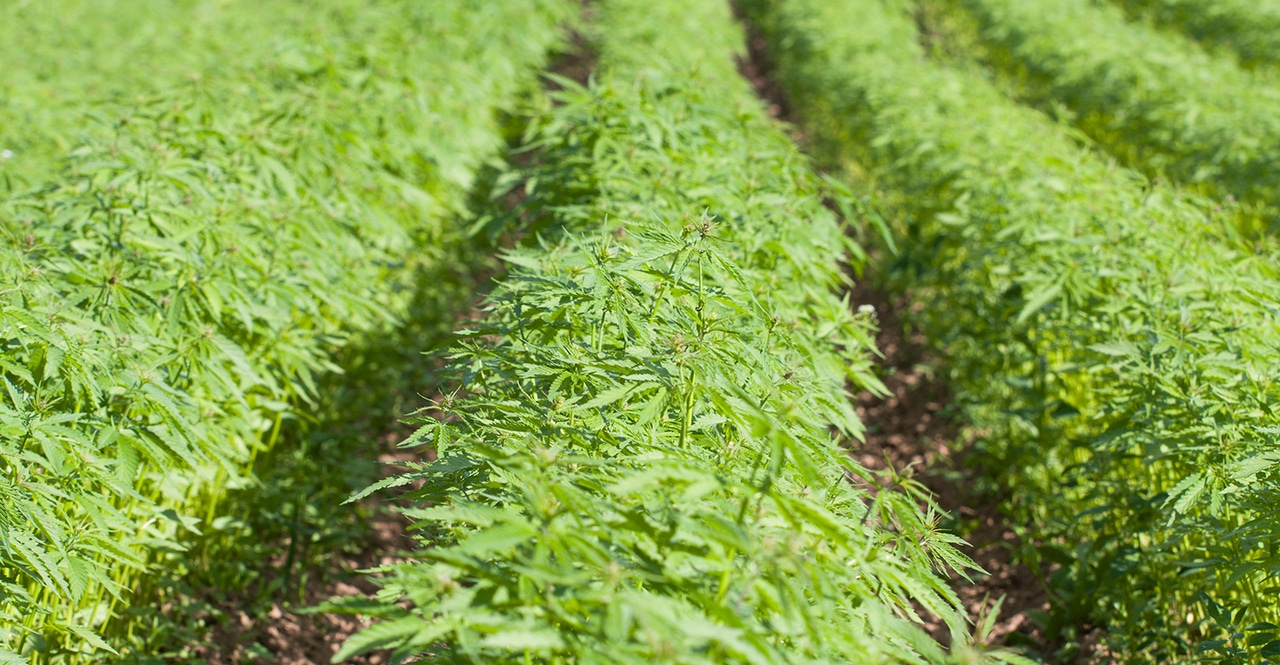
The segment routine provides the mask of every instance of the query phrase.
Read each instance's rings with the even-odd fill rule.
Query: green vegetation
[[[1126,23],[1121,10],[1083,0],[958,0],[975,17],[988,48],[984,59],[1015,76],[1021,95],[1041,109],[1061,112],[1102,146],[1151,176],[1163,175],[1183,183],[1204,183],[1204,191],[1222,197],[1231,195],[1250,205],[1240,223],[1248,236],[1275,232],[1280,196],[1280,89],[1273,75],[1241,70],[1231,58],[1204,52],[1182,38],[1145,25]]]
[[[167,94],[183,83],[211,85],[225,93],[233,81],[306,64],[308,39],[334,33],[335,12],[354,12],[363,2],[288,0],[270,3],[169,0],[134,2],[123,0],[62,0],[30,3],[13,0],[0,3],[0,111],[0,147],[14,154],[0,169],[10,188],[39,185],[54,175],[64,154],[90,138],[86,135],[103,122],[110,122],[109,111],[120,103],[144,103],[151,96]]]
[[[385,484],[422,484],[408,493],[422,546],[412,563],[392,566],[380,609],[358,601],[348,611],[375,612],[385,620],[348,642],[345,654],[382,646],[437,662],[692,663],[944,662],[944,651],[910,620],[925,609],[952,627],[955,657],[971,663],[984,657],[967,642],[967,623],[940,571],[972,567],[916,502],[931,505],[918,486],[877,477],[852,462],[828,428],[849,441],[862,433],[846,385],[883,390],[870,371],[871,321],[837,293],[848,285],[839,263],[846,250],[857,267],[861,253],[822,202],[824,187],[733,68],[744,39],[724,2],[609,0],[597,4],[592,36],[600,61],[594,86],[564,91],[531,139],[538,163],[528,169],[524,213],[537,237],[505,255],[510,270],[451,356],[458,391],[435,406],[412,442],[434,448],[441,457]]]
[[[549,0],[453,3],[445,10],[406,3],[333,0],[289,3],[128,3],[128,10],[79,2],[7,4],[5,30],[17,43],[46,44],[46,33],[88,45],[36,67],[6,67],[4,136],[17,157],[1,166],[10,195],[0,208],[2,387],[0,394],[0,577],[0,657],[13,662],[102,658],[114,648],[131,648],[130,605],[150,603],[148,583],[166,555],[214,522],[226,490],[250,483],[253,459],[272,447],[285,421],[309,419],[319,378],[335,369],[331,359],[352,332],[381,330],[406,312],[411,271],[448,260],[462,233],[445,220],[461,209],[476,172],[504,142],[494,113],[531,79],[573,5]],[[225,54],[259,32],[244,60],[224,62]],[[58,166],[43,164],[65,146],[75,147]],[[206,50],[170,60],[186,43]],[[41,56],[5,48],[5,58]],[[148,61],[160,73],[143,81]]]
[[[907,7],[872,1],[791,0],[743,3],[773,44],[781,79],[826,151],[846,157],[894,215],[902,254],[892,263],[890,281],[923,304],[917,321],[948,353],[953,385],[975,429],[977,458],[1010,497],[1005,504],[1026,527],[1024,558],[1057,566],[1048,581],[1055,594],[1049,632],[1067,634],[1083,621],[1108,626],[1111,644],[1126,662],[1169,662],[1203,657],[1225,662],[1264,662],[1279,652],[1275,576],[1280,570],[1276,523],[1280,386],[1276,281],[1270,264],[1236,250],[1214,205],[1101,161],[1045,117],[1011,102],[977,73],[927,62]],[[1078,25],[1049,26],[1045,17],[1069,11],[1030,1],[999,16],[1028,16],[1017,30],[1055,35]]]
[[[849,457],[873,427],[888,441],[904,417],[862,423],[852,395],[888,393],[876,375],[876,314],[853,302],[853,284],[870,266],[881,286],[910,302],[908,324],[935,344],[963,428],[951,467],[999,507],[1018,537],[1015,555],[1049,590],[1050,612],[1025,614],[1045,639],[1019,645],[1048,662],[1076,662],[1098,635],[1116,662],[1280,663],[1280,245],[1273,241],[1280,210],[1280,8],[1271,0],[464,0],[428,4],[409,0],[0,0],[0,657],[0,665],[195,662],[217,641],[254,663],[273,655],[254,631],[327,595],[314,582],[376,560],[377,596],[341,596],[305,611],[376,619],[345,642],[338,659],[384,650],[398,663],[1028,663],[1022,655],[987,645],[994,622],[968,577],[983,574],[943,525],[969,523],[943,511],[909,469],[868,470]],[[739,72],[748,41],[730,6],[759,31],[767,52],[747,65],[770,70],[801,125],[804,146],[841,177],[820,176]],[[396,518],[410,521],[410,553],[381,552],[369,540]],[[376,462],[398,436],[411,461],[387,477]],[[570,44],[578,51],[553,68],[548,56]]]
[[[1273,66],[1280,61],[1280,3],[1275,0],[1215,0],[1211,2],[1200,0],[1115,0],[1133,17],[1149,20],[1158,25],[1169,26],[1181,30],[1204,45],[1234,51],[1243,65],[1250,67],[1262,67]]]

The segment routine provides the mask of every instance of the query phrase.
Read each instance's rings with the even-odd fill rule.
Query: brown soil
[[[211,625],[207,642],[195,649],[197,656],[209,665],[233,665],[263,661],[286,665],[318,665],[330,663],[344,641],[372,623],[364,617],[342,614],[298,614],[295,609],[315,606],[330,599],[356,595],[370,597],[379,589],[369,576],[358,571],[404,561],[404,555],[414,544],[407,534],[408,521],[384,503],[383,497],[375,496],[362,502],[376,516],[367,525],[370,535],[357,552],[336,551],[328,557],[323,569],[306,572],[320,583],[305,584],[303,597],[287,606],[274,601],[265,614],[244,600],[255,597],[252,589],[241,598],[233,594],[220,600],[206,599],[217,611],[218,620]],[[383,477],[404,469],[395,464],[416,457],[414,453],[394,448],[403,437],[404,426],[396,423],[378,440],[384,451],[377,459],[384,464]],[[356,665],[382,665],[390,661],[388,652],[375,652],[344,661]],[[275,573],[274,577],[288,576],[288,566],[284,556],[266,562],[266,569]],[[264,575],[266,581],[273,575]]]
[[[932,372],[938,361],[921,333],[905,334],[901,316],[908,305],[906,299],[888,300],[884,294],[866,285],[856,288],[852,302],[875,306],[881,327],[876,344],[884,356],[881,362],[881,378],[890,394],[882,399],[864,391],[857,396],[857,414],[868,427],[865,444],[850,453],[868,469],[883,470],[889,465],[930,489],[939,507],[951,515],[964,529],[970,548],[966,552],[984,572],[971,573],[973,584],[953,575],[954,587],[975,625],[1002,596],[1004,601],[987,641],[991,644],[1006,645],[1011,633],[1019,633],[1023,643],[1045,644],[1044,632],[1030,620],[1029,612],[1049,610],[1049,596],[1039,576],[1025,565],[1012,561],[1017,538],[999,511],[998,497],[980,497],[966,490],[965,478],[973,473],[965,467],[965,454],[954,450],[963,435],[962,422],[947,410],[948,397],[946,387]],[[947,628],[937,622],[928,625],[936,640],[950,641]]]
[[[585,35],[577,30],[570,31],[567,48],[556,56],[550,66],[549,71],[559,76],[570,80],[583,87],[587,85],[596,68],[597,55]],[[595,15],[594,3],[587,0],[581,2],[583,24],[590,25]],[[547,80],[546,90],[553,93],[564,88],[554,80]]]

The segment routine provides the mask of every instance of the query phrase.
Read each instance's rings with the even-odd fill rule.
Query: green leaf
[[[1258,474],[1270,469],[1280,463],[1280,451],[1265,453],[1247,458],[1236,463],[1231,472],[1232,479],[1241,483],[1251,483],[1255,481]]]
[[[562,649],[564,645],[562,638],[557,634],[549,631],[521,630],[505,630],[487,637],[480,643],[483,647],[517,652],[526,651],[541,653]]]
[[[413,614],[396,619],[380,621],[357,633],[346,641],[332,658],[331,663],[339,663],[358,655],[372,651],[397,647],[424,633],[432,632],[432,626]]]
[[[1016,317],[1015,322],[1020,325],[1025,322],[1032,316],[1056,299],[1061,294],[1065,280],[1065,276],[1054,282],[1041,287],[1029,295],[1026,302]]]
[[[457,547],[458,552],[474,556],[479,556],[516,547],[529,541],[537,535],[537,530],[529,523],[522,521],[514,522],[511,521],[482,529],[460,543]]]
[[[1207,487],[1207,480],[1203,473],[1197,473],[1186,477],[1171,490],[1164,504],[1166,506],[1172,505],[1174,514],[1185,513],[1202,497]],[[1170,520],[1174,519],[1171,515]]]
[[[0,665],[30,665],[30,661],[24,657],[0,648]]]
[[[120,654],[108,644],[99,636],[91,630],[82,626],[68,625],[67,630],[82,639],[92,647],[116,655]]]

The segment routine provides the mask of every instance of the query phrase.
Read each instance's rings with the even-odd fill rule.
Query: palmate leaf
[[[30,570],[47,586],[69,595],[70,591],[64,575],[55,562],[55,558],[30,532],[12,531],[4,535],[4,545],[19,559],[14,563],[25,562],[25,567]],[[32,511],[37,515],[43,515],[45,520],[50,519],[41,511]],[[46,526],[53,525],[46,521]]]
[[[432,640],[443,636],[448,632],[438,626],[434,626],[413,615],[408,615],[399,618],[380,622],[347,640],[332,658],[331,662],[338,663],[360,654],[379,649],[394,649],[412,642],[423,645],[430,644]]]
[[[608,389],[600,393],[587,402],[575,407],[576,411],[587,411],[611,405],[622,400],[632,394],[642,392],[661,387],[660,383],[645,382],[619,385]]]
[[[666,266],[657,266],[655,262],[692,248],[688,240],[669,234],[658,232],[650,232],[642,235],[644,242],[643,251],[635,254],[616,268],[621,272],[627,272],[647,266],[665,273]]]
[[[1208,486],[1208,480],[1203,473],[1196,473],[1186,477],[1170,490],[1169,497],[1165,502],[1164,507],[1171,507],[1172,509],[1169,519],[1170,523],[1180,514],[1186,513],[1192,505],[1196,503],[1204,494]]]
[[[1042,286],[1028,296],[1027,301],[1016,317],[1015,323],[1020,324],[1024,323],[1032,316],[1058,298],[1062,293],[1066,277],[1065,276],[1052,283]]]
[[[503,523],[478,530],[457,544],[452,551],[467,556],[482,557],[514,548],[530,541],[539,534],[528,522],[507,519]]]
[[[68,625],[67,630],[95,649],[99,649],[117,655],[119,653],[92,631],[82,626]]]
[[[698,493],[703,494],[713,491],[721,485],[719,479],[703,470],[675,464],[659,464],[639,471],[627,474],[621,479],[606,488],[608,492],[619,497],[648,492],[658,488],[675,489],[682,486],[689,488],[699,488]],[[695,501],[700,497],[686,495],[682,498],[688,501]]]
[[[413,483],[416,477],[405,474],[392,476],[381,480],[350,496],[344,501],[344,505],[356,502],[364,499],[378,492],[388,489],[404,486]]]
[[[1237,463],[1232,471],[1231,476],[1237,483],[1246,485],[1254,482],[1259,474],[1270,471],[1280,463],[1280,451],[1274,451],[1250,457]]]

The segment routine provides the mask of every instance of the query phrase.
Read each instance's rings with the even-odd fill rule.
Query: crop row
[[[404,304],[396,289],[408,267],[439,259],[457,235],[444,218],[458,209],[477,169],[504,141],[493,113],[531,81],[570,6],[550,0],[460,2],[443,9],[400,2],[307,4],[320,20],[276,44],[271,67],[257,62],[122,102],[99,102],[92,110],[106,120],[76,129],[70,112],[46,124],[51,132],[74,131],[88,138],[67,157],[53,180],[13,192],[0,208],[0,373],[0,659],[18,662],[80,656],[98,662],[111,647],[101,636],[149,598],[137,592],[142,574],[159,553],[181,548],[185,533],[204,529],[226,487],[245,483],[255,456],[273,443],[284,420],[305,417],[319,376],[335,369],[330,358],[352,332],[373,330],[394,321]]]
[[[0,192],[39,185],[54,176],[64,155],[87,139],[94,126],[85,116],[101,115],[116,105],[159,94],[183,83],[199,81],[217,86],[248,71],[263,73],[307,64],[305,50],[300,48],[308,39],[332,31],[333,11],[352,11],[354,0],[329,0],[322,6],[296,0],[267,4],[238,0],[194,6],[188,3],[89,2],[62,0],[47,2],[6,2],[0,9],[0,72],[0,146],[8,157],[0,161]]]
[[[450,361],[458,380],[456,392],[438,401],[408,445],[432,447],[439,457],[383,485],[405,486],[422,545],[412,562],[389,567],[380,609],[358,600],[345,610],[379,615],[382,621],[349,642],[340,657],[375,648],[451,662],[653,663],[942,662],[945,652],[916,624],[923,609],[952,627],[956,653],[968,650],[966,621],[941,571],[972,567],[915,501],[928,502],[919,487],[870,473],[856,465],[838,443],[862,436],[847,386],[884,391],[870,369],[872,318],[851,310],[842,258],[861,266],[861,254],[822,199],[830,193],[734,68],[744,49],[740,28],[720,0],[607,0],[593,4],[596,19],[589,32],[599,65],[589,89],[570,85],[530,138],[537,163],[524,172],[528,242],[504,256],[509,268],[474,327],[462,332]]]
[[[1244,221],[1246,230],[1256,233],[1275,223],[1280,195],[1280,113],[1280,87],[1271,73],[1242,70],[1231,58],[1198,49],[1186,39],[1139,23],[1128,23],[1120,9],[1083,0],[959,0],[978,20],[991,63],[1015,74],[1027,99],[1044,110],[1064,107],[1074,114],[1074,123],[1110,151],[1151,175],[1165,175],[1184,183],[1204,183],[1210,193],[1233,196],[1260,208],[1252,214],[1265,220],[1261,229],[1250,228],[1257,221]]]
[[[814,135],[863,168],[895,219],[903,252],[889,267],[891,281],[921,300],[920,324],[945,349],[960,402],[979,436],[973,451],[1009,495],[1006,505],[1028,524],[1022,556],[1032,564],[1057,565],[1047,580],[1054,594],[1050,638],[1083,621],[1109,626],[1112,646],[1134,662],[1165,662],[1203,650],[1256,662],[1279,651],[1274,578],[1280,571],[1280,538],[1275,534],[1278,462],[1280,304],[1270,269],[1223,237],[1224,216],[1210,202],[1160,185],[1097,158],[1044,116],[1012,102],[976,72],[932,63],[922,53],[916,27],[903,5],[872,0],[764,0],[742,4],[772,43],[780,75]],[[1017,30],[1055,35],[1066,28],[1045,23],[1066,10],[1030,2],[1001,16],[1028,16]]]
[[[1117,0],[1132,17],[1148,19],[1157,24],[1177,28],[1203,44],[1235,52],[1243,65],[1250,67],[1262,67],[1273,66],[1280,61],[1280,3],[1275,0],[1217,0],[1210,2],[1195,0]]]

